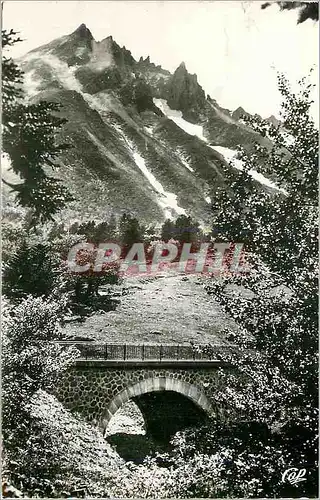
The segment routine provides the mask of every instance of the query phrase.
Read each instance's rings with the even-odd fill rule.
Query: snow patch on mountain
[[[190,172],[194,172],[194,170],[188,163],[185,158],[184,158],[182,153],[178,151],[177,154],[181,162]]]
[[[232,149],[220,146],[209,146],[216,151],[221,154],[228,163],[232,162],[232,165],[239,170],[243,170],[243,162],[240,160],[236,158],[237,154],[237,151]]]
[[[103,92],[97,93],[96,95],[92,95],[88,93],[81,91],[81,94],[86,101],[92,109],[99,112],[103,117],[103,113],[107,113],[111,111],[115,111],[116,113],[120,115],[116,110],[116,106],[115,106],[111,96]]]
[[[209,204],[213,203],[212,202],[211,198],[208,196],[206,198],[205,196],[205,201]]]
[[[227,162],[239,170],[243,170],[243,162],[237,158],[237,151],[232,149],[220,146],[212,146],[208,144],[208,140],[203,136],[203,127],[199,125],[195,125],[188,122],[182,118],[182,112],[180,111],[173,110],[167,105],[167,101],[160,99],[153,99],[154,104],[170,119],[176,123],[180,128],[190,135],[196,136],[201,140],[206,143],[208,147],[221,154]],[[276,184],[257,171],[250,169],[248,172],[255,180],[264,185],[269,187],[286,193],[283,189],[279,188]]]
[[[154,128],[150,127],[145,126],[144,128],[151,136],[153,133],[153,129]]]
[[[187,162],[181,158],[180,159],[183,164],[189,171],[194,172],[194,169],[193,168],[189,166]]]
[[[157,203],[163,211],[166,218],[173,219],[177,215],[187,215],[185,210],[177,204],[177,197],[174,193],[165,191],[162,185],[156,178],[149,170],[146,165],[143,157],[136,151],[135,147],[131,141],[126,137],[119,125],[113,124],[114,127],[122,138],[126,144],[131,153],[136,164],[147,179],[151,185],[158,195]]]
[[[224,157],[226,161],[239,170],[242,171],[244,168],[243,162],[237,158],[237,151],[232,149],[220,146],[214,146],[213,149],[220,153]],[[285,193],[285,191],[279,187],[273,182],[260,173],[252,169],[247,172],[252,178],[256,180],[260,183],[274,189],[281,191]]]
[[[172,219],[174,215],[174,212],[179,215],[186,215],[186,211],[178,205],[177,200],[177,196],[173,193],[165,191],[162,185],[148,169],[145,164],[145,161],[141,155],[136,151],[132,152],[135,162],[155,190],[160,196],[158,200],[159,205],[164,211],[166,218]]]
[[[153,98],[154,104],[170,119],[175,123],[188,134],[192,136],[196,136],[200,139],[206,142],[207,141],[203,134],[203,127],[199,125],[194,125],[182,118],[182,112],[177,110],[173,110],[167,105],[167,101],[163,99],[159,99]]]

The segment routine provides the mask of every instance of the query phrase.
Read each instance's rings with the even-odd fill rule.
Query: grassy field
[[[96,313],[86,319],[83,323],[71,322],[64,328],[64,334],[68,337],[75,337],[110,343],[188,343],[192,341],[196,343],[213,343],[217,345],[225,342],[225,335],[224,331],[227,327],[237,329],[236,324],[223,311],[216,301],[205,292],[204,285],[206,278],[194,275],[172,274],[164,272],[158,276],[148,277],[138,276],[125,278],[122,284],[114,288],[114,292],[118,297],[119,301],[118,305],[114,311]]]

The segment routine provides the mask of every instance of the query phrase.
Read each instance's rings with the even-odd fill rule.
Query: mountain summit
[[[97,42],[86,24],[81,24],[75,31],[30,52],[19,60],[25,75],[25,87],[30,100],[35,102],[41,99],[51,100],[62,104],[61,114],[68,120],[61,134],[73,147],[61,156],[61,168],[57,174],[69,187],[77,200],[66,215],[66,219],[104,218],[109,214],[121,215],[126,212],[138,217],[142,221],[155,223],[184,214],[190,215],[206,225],[211,221],[210,202],[217,186],[224,186],[224,169],[229,167],[221,152],[234,150],[238,143],[247,148],[256,137],[254,133],[205,94],[195,75],[188,73],[185,63],[181,63],[173,74],[152,62],[149,55],[136,61],[127,47],[120,47],[111,35]]]
[[[93,37],[91,32],[83,22],[75,31],[74,34],[78,35],[81,39],[84,39],[93,40]]]

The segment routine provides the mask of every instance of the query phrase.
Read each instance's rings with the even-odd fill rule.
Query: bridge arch
[[[195,406],[204,415],[209,415],[212,411],[212,406],[209,400],[203,392],[198,387],[183,380],[167,377],[151,377],[140,381],[127,387],[116,395],[109,404],[102,418],[104,435],[105,433],[109,422],[112,417],[124,403],[131,399],[135,401],[142,410],[138,402],[145,395],[152,393],[158,393],[166,391],[171,394],[174,393],[185,398]],[[148,418],[145,411],[142,411],[146,421]],[[159,424],[161,421],[162,415],[159,415]]]

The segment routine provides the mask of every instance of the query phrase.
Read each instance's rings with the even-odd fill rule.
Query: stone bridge
[[[56,392],[57,397],[69,408],[82,414],[87,419],[105,431],[111,418],[124,403],[131,399],[137,404],[144,418],[146,431],[155,441],[168,441],[174,433],[187,427],[193,426],[205,421],[208,416],[222,411],[216,407],[214,394],[220,383],[219,368],[230,369],[219,358],[222,348],[217,348],[217,354],[211,357],[200,352],[190,345],[161,345],[157,344],[131,345],[84,343],[70,342],[80,350],[80,357],[59,383]]]

